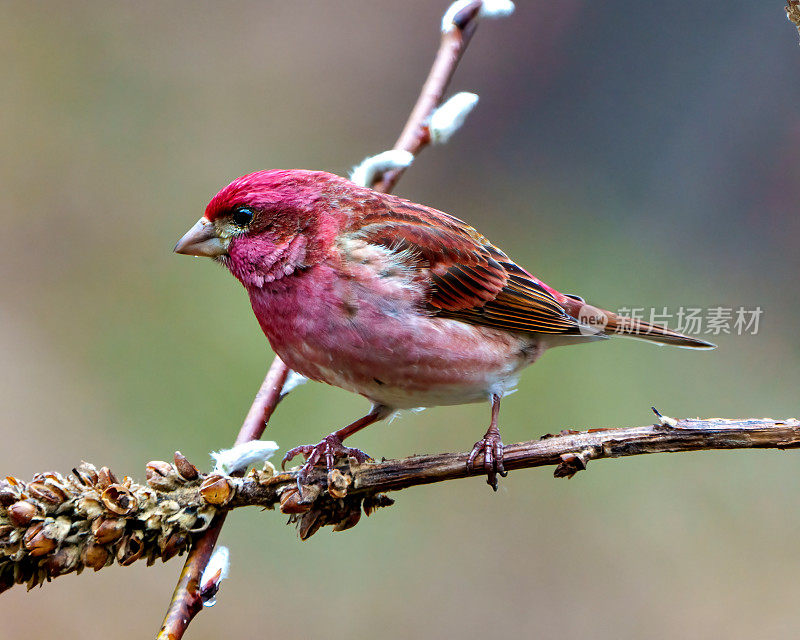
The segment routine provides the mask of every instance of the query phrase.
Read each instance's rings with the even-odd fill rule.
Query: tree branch
[[[536,440],[507,445],[504,449],[504,465],[509,470],[555,465],[554,477],[570,477],[587,468],[588,461],[647,454],[755,448],[784,450],[800,447],[800,421],[796,419],[678,419],[662,418],[661,422],[652,425],[623,428],[599,428],[583,431],[565,430],[556,435],[547,434]],[[328,477],[321,468],[315,469],[310,481],[313,488],[304,500],[292,501],[286,494],[296,491],[296,471],[274,476],[267,480],[255,481],[251,478],[238,480],[234,483],[235,493],[229,504],[229,508],[254,505],[271,507],[280,502],[285,512],[290,512],[296,503],[308,505],[308,511],[331,509],[329,502],[339,498],[342,491],[348,498],[367,497],[420,485],[482,475],[481,456],[476,460],[475,473],[469,473],[466,464],[469,452],[412,456],[402,459],[357,465],[352,459],[347,467],[340,466]]]
[[[357,524],[363,512],[369,515],[377,508],[393,504],[386,492],[482,474],[482,465],[476,464],[476,475],[466,471],[467,452],[417,456],[362,465],[351,459],[329,472],[316,467],[301,496],[297,486],[297,469],[278,474],[270,464],[243,477],[200,472],[178,453],[174,463],[152,462],[147,464],[147,486],[126,478],[120,483],[111,471],[84,463],[67,477],[53,472],[38,474],[28,484],[12,477],[0,483],[0,592],[16,584],[39,585],[55,577],[90,567],[96,571],[115,562],[124,566],[144,558],[151,564],[159,558],[165,561],[185,551],[193,537],[192,555],[198,558],[201,549],[207,563],[215,540],[206,533],[232,509],[253,506],[271,509],[277,506],[296,523],[301,539],[307,539],[326,524],[340,532]],[[580,432],[570,430],[505,447],[504,465],[510,470],[555,465],[554,477],[569,477],[587,468],[588,461],[655,453],[757,448],[785,449],[800,448],[800,422],[796,419],[662,419],[659,423],[642,427],[592,429]],[[186,593],[178,594],[177,601],[186,603],[186,609],[174,611],[189,618],[169,619],[170,628],[184,629],[203,602],[197,594],[199,576],[186,579]],[[181,582],[190,569],[184,567]]]

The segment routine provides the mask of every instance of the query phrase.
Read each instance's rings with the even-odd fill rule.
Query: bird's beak
[[[225,254],[228,249],[229,239],[220,238],[217,234],[214,224],[202,216],[178,242],[174,248],[174,253],[197,256],[217,257]]]

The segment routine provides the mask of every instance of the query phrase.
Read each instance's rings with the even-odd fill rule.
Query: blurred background
[[[172,255],[172,247],[218,189],[240,174],[263,168],[314,168],[343,174],[362,158],[392,146],[435,53],[444,1],[181,2],[4,2],[0,24],[0,213],[3,229],[0,323],[0,471],[25,478],[48,468],[66,472],[82,459],[142,478],[145,463],[180,450],[198,464],[231,442],[272,357],[238,282],[211,262]],[[567,428],[648,424],[651,404],[670,416],[797,416],[800,351],[797,335],[800,203],[800,46],[779,2],[521,2],[513,18],[481,25],[450,89],[478,92],[481,103],[449,145],[425,151],[395,192],[465,218],[548,283],[607,307],[762,307],[758,335],[719,335],[715,352],[695,352],[621,340],[553,351],[523,376],[519,392],[504,403],[501,425],[508,444]],[[481,477],[396,493],[397,504],[339,535],[325,529],[303,544],[281,514],[245,510],[230,518],[221,540],[232,548],[232,572],[214,609],[199,616],[188,633],[193,639],[243,636],[361,638],[540,636],[612,638],[796,638],[800,518],[800,457],[792,452],[750,451],[667,455],[597,462],[570,481],[552,479],[552,469],[514,471],[494,496]],[[66,577],[29,594],[19,587],[0,597],[3,637],[143,638],[156,633],[182,563],[178,561]],[[351,442],[377,457],[466,449],[486,430],[488,406],[437,408],[370,428]],[[330,387],[309,383],[283,402],[266,434],[284,449],[321,437],[365,412],[367,401]]]

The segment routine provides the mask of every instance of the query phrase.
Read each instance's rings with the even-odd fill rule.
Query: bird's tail
[[[714,349],[716,345],[706,341],[690,337],[657,324],[645,322],[583,303],[576,317],[584,325],[593,329],[596,333],[610,336],[619,335],[641,339],[659,344],[698,349]]]

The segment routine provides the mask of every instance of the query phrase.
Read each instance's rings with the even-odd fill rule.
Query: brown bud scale
[[[117,483],[118,484],[112,484],[105,489],[101,495],[101,500],[106,508],[113,513],[120,515],[127,515],[135,510],[138,505],[138,501],[131,490],[125,486]]]
[[[37,557],[45,555],[51,552],[56,546],[56,541],[47,537],[43,530],[44,526],[43,523],[38,523],[29,527],[23,538],[23,544],[28,551],[30,556]]]
[[[99,518],[92,523],[91,529],[96,541],[100,544],[107,544],[118,540],[124,533],[126,526],[125,520],[121,519],[111,518],[105,519]]]
[[[41,516],[41,511],[36,505],[29,501],[23,500],[15,503],[8,507],[7,512],[8,518],[13,525],[17,527],[23,527],[28,525],[36,517]]]
[[[199,470],[192,464],[188,460],[180,451],[176,451],[174,455],[174,463],[178,473],[185,480],[190,481],[199,478]]]
[[[219,474],[213,474],[206,477],[201,484],[199,491],[205,501],[210,505],[221,506],[229,503],[235,494],[235,488],[229,479]]]

